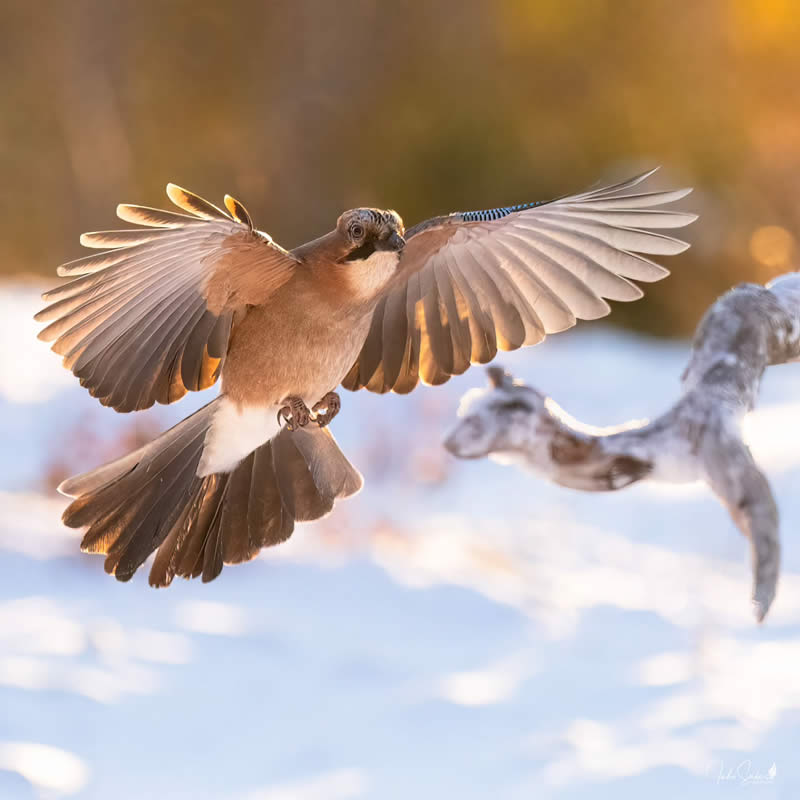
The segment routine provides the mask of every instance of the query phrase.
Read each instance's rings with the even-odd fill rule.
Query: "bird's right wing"
[[[255,229],[247,211],[234,197],[224,197],[228,213],[186,190],[169,183],[166,194],[185,214],[132,205],[119,205],[116,212],[122,220],[138,224],[142,228],[82,234],[81,244],[104,251],[58,267],[59,276],[81,276],[42,295],[50,304],[34,318],[51,323],[38,334],[40,339],[53,342],[52,348],[95,398],[121,412],[143,409],[158,403],[172,403],[190,390],[204,389],[216,382],[227,347],[234,313],[245,306],[263,303],[292,276],[298,261],[266,234]]]

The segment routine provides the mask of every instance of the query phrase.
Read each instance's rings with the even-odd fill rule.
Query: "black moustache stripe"
[[[376,249],[374,240],[371,240],[364,243],[358,247],[350,251],[350,252],[344,259],[346,262],[366,259],[374,253]]]

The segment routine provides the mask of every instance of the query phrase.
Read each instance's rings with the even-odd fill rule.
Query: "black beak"
[[[376,243],[376,249],[398,252],[402,250],[405,245],[405,239],[396,232],[393,232],[387,239],[378,241]]]

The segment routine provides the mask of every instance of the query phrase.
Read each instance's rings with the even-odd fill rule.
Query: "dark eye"
[[[353,240],[361,239],[364,235],[364,227],[359,223],[353,223],[350,227],[350,235]]]

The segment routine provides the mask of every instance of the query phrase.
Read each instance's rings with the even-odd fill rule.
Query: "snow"
[[[288,543],[243,566],[226,568],[214,584],[178,582],[163,592],[147,587],[146,571],[122,585],[104,575],[101,558],[78,554],[79,534],[59,526],[64,502],[51,489],[62,477],[126,451],[210,399],[214,392],[136,415],[116,415],[89,397],[35,336],[36,292],[28,286],[0,288],[0,503],[0,798],[230,798],[234,800],[364,798],[668,798],[728,797],[747,783],[764,798],[800,795],[795,743],[800,721],[800,552],[794,532],[800,527],[800,367],[789,365],[768,371],[758,409],[746,422],[749,442],[772,483],[782,515],[784,576],[765,626],[752,622],[748,546],[702,484],[671,486],[644,483],[614,494],[581,494],[539,481],[520,470],[486,461],[456,462],[440,446],[464,392],[485,382],[478,368],[442,387],[404,397],[346,393],[333,430],[347,455],[365,473],[366,489],[319,523],[301,526]],[[660,413],[675,397],[688,346],[637,338],[591,324],[498,360],[588,424],[607,425]]]

